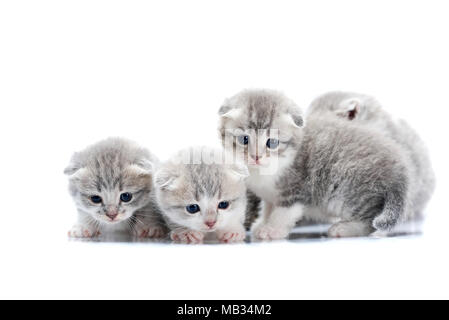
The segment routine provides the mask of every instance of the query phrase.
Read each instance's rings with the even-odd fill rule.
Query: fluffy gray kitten
[[[396,141],[404,150],[403,151],[410,160],[411,167],[409,169],[413,177],[413,183],[409,183],[409,208],[407,211],[407,218],[422,218],[424,208],[430,199],[435,188],[435,177],[428,152],[425,144],[413,128],[412,128],[403,120],[396,120],[386,111],[376,99],[370,96],[362,94],[347,92],[330,92],[320,96],[314,100],[308,109],[307,115],[307,119],[314,117],[322,118],[323,117],[332,116],[345,121],[350,121],[377,131]]]
[[[64,172],[69,178],[69,187],[70,193],[74,200],[78,211],[78,221],[69,232],[69,237],[92,237],[111,232],[127,232],[142,237],[156,238],[165,236],[166,230],[159,210],[155,202],[152,181],[153,170],[159,161],[146,150],[127,140],[119,138],[110,138],[92,145],[80,152],[75,153]]]
[[[246,205],[246,187],[244,181],[248,175],[248,170],[244,164],[234,163],[225,163],[220,150],[210,149],[204,148],[192,148],[181,151],[161,165],[155,176],[155,184],[158,203],[161,208],[171,232],[171,239],[178,242],[191,243],[201,243],[206,235],[213,234],[222,242],[238,242],[244,240],[246,233],[244,226]]]
[[[308,214],[324,214],[326,219],[333,218],[339,220],[329,229],[329,235],[335,237],[358,236],[367,235],[377,230],[389,230],[401,219],[404,213],[410,182],[410,162],[402,153],[399,144],[374,134],[371,130],[329,117],[317,120],[311,119],[305,127],[301,110],[294,102],[278,92],[267,90],[246,90],[225,101],[219,112],[221,120],[220,131],[225,149],[236,153],[238,157],[248,162],[250,175],[247,181],[247,187],[264,201],[264,208],[261,216],[253,228],[253,235],[259,239],[276,239],[285,238],[298,220]]]

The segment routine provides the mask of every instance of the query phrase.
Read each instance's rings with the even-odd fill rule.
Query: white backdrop
[[[449,298],[447,239],[448,210],[445,202],[448,185],[448,144],[449,4],[445,1],[347,1],[233,1],[173,1],[79,1],[1,1],[0,6],[0,135],[1,143],[0,298],[380,298]],[[437,191],[428,209],[429,218],[424,237],[409,239],[367,240],[347,240],[328,242],[280,243],[246,246],[206,246],[192,247],[143,244],[92,244],[68,242],[65,234],[75,218],[75,210],[67,191],[66,177],[61,173],[73,152],[107,136],[125,136],[144,144],[163,159],[180,148],[192,145],[218,145],[216,113],[222,101],[242,88],[265,87],[282,90],[305,108],[314,97],[328,90],[350,90],[374,95],[394,114],[408,120],[428,142],[438,179]]]

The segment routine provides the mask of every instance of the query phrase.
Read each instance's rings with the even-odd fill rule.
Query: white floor
[[[449,281],[447,275],[449,268],[446,243],[437,237],[406,232],[383,238],[346,239],[332,240],[325,237],[325,226],[297,228],[289,240],[270,243],[248,243],[237,245],[183,245],[160,242],[143,241],[135,243],[126,242],[119,237],[107,242],[98,240],[88,241],[67,240],[62,233],[44,236],[34,241],[17,241],[11,247],[5,242],[1,253],[0,298],[83,298],[192,299],[279,299],[326,298],[448,298]]]

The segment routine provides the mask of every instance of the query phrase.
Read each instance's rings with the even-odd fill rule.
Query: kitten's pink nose
[[[251,158],[257,163],[261,158],[261,156],[257,155],[251,155]]]
[[[205,222],[206,226],[208,226],[209,228],[213,228],[215,226],[216,222],[217,221],[207,221]]]
[[[118,212],[117,211],[113,211],[111,212],[107,212],[106,215],[108,217],[112,220],[113,220],[118,216]]]

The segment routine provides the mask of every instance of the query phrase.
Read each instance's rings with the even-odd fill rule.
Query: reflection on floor
[[[305,226],[299,226],[293,230],[286,241],[299,243],[306,241],[330,241],[335,240],[327,237],[327,231],[330,225],[307,225]],[[171,244],[176,244],[168,239],[138,239],[126,234],[113,234],[109,235],[104,235],[100,237],[91,239],[70,239],[70,241],[94,242],[99,242],[103,243],[107,242],[132,243],[132,242],[139,243]],[[413,223],[401,225],[391,232],[387,234],[371,236],[369,238],[373,239],[397,237],[408,237],[421,235],[422,223]],[[252,240],[249,232],[244,242],[248,244],[253,243],[258,243],[261,242],[253,239]],[[221,244],[213,238],[209,238],[204,241],[204,244]]]

